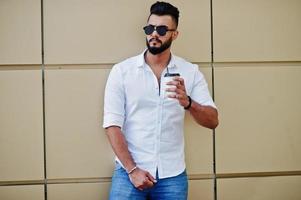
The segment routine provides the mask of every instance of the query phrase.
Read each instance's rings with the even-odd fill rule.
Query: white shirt
[[[184,140],[183,131],[185,110],[176,99],[171,100],[164,97],[164,91],[159,91],[163,87],[159,87],[157,79],[149,66],[145,63],[144,52],[141,55],[135,56],[113,66],[107,81],[104,100],[104,116],[103,127],[106,128],[110,126],[120,126],[127,142],[129,151],[138,167],[151,173],[155,178],[157,169],[159,178],[164,178],[176,176],[185,171],[184,146]],[[179,73],[184,80],[187,94],[195,101],[202,105],[208,105],[216,108],[209,93],[207,84],[202,73],[199,70],[197,65],[188,62],[181,58],[172,55],[168,67],[170,73]],[[166,68],[161,75],[161,80],[166,72]],[[118,158],[115,159],[122,165]]]

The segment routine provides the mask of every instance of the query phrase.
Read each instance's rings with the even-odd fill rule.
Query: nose
[[[156,38],[160,36],[157,31],[156,29],[152,32],[151,36],[156,36]]]

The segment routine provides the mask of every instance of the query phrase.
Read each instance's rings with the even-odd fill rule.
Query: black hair
[[[179,16],[179,12],[178,8],[170,4],[170,3],[160,1],[162,2],[160,2],[158,1],[152,5],[150,9],[150,13],[149,18],[152,14],[160,16],[167,15],[171,16],[172,18],[175,21],[176,25],[177,28],[178,24]]]

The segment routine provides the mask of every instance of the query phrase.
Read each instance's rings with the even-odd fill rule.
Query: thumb
[[[157,182],[155,178],[148,172],[147,172],[146,176],[154,183],[156,183]]]

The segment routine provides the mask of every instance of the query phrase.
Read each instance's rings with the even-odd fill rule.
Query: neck
[[[148,50],[145,55],[145,60],[148,65],[153,66],[157,66],[166,67],[168,65],[171,55],[170,49],[166,49],[165,51],[159,54],[155,55],[151,54]]]

